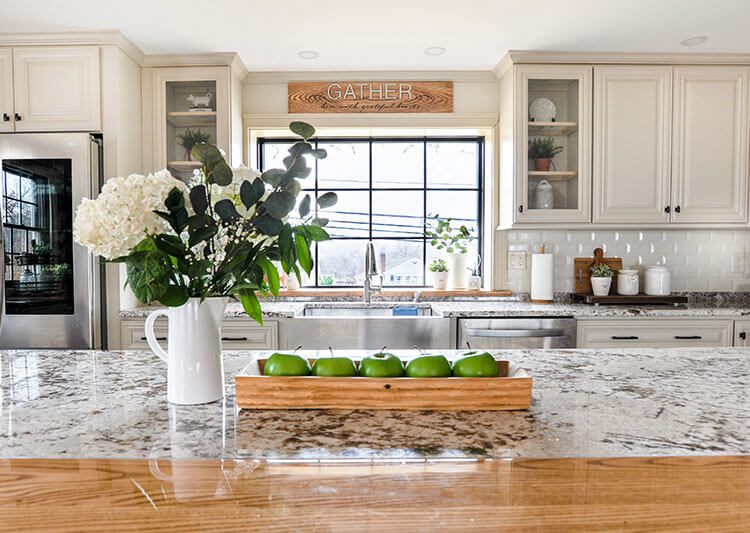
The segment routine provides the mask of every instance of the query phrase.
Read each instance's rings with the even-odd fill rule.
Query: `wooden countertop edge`
[[[400,530],[530,530],[549,529],[571,531],[610,530],[744,530],[750,522],[750,456],[688,456],[660,457],[569,459],[526,459],[413,463],[281,464],[228,460],[0,459],[0,531],[94,531],[130,529],[212,531],[244,531],[250,529],[343,530],[396,527]]]
[[[510,297],[514,295],[511,290],[445,290],[423,289],[386,289],[381,293],[373,293],[376,298],[380,296],[391,297],[413,297],[417,291],[423,297]],[[360,289],[339,289],[335,288],[327,289],[301,289],[294,290],[282,290],[278,293],[280,298],[287,297],[344,297],[349,298],[362,297],[363,291]]]

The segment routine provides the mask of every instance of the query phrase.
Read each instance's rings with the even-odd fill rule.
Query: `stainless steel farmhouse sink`
[[[324,349],[330,347],[336,349],[379,349],[384,346],[393,349],[407,349],[416,346],[426,349],[443,349],[451,347],[451,320],[434,313],[430,307],[424,304],[395,304],[391,305],[375,304],[340,303],[324,304],[317,303],[305,307],[300,316],[284,319],[280,333],[280,347],[288,350],[302,345],[305,349]]]

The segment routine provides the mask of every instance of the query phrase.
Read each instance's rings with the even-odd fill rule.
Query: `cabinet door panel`
[[[20,115],[20,121],[16,121],[16,131],[95,131],[100,129],[100,100],[99,49],[95,47],[30,47],[13,49],[15,110]]]
[[[12,51],[9,47],[8,49],[0,49],[0,132],[8,132],[13,131],[13,78]]]
[[[609,223],[667,223],[670,215],[664,209],[669,203],[670,179],[671,80],[671,67],[652,66],[610,66],[594,68],[594,152],[593,159],[594,181],[594,222]]]
[[[673,157],[673,207],[678,208],[671,219],[676,222],[740,223],[747,222],[748,86],[750,68],[705,66],[701,67],[675,67],[674,74]]]

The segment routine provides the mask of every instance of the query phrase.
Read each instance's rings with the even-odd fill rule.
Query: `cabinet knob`
[[[681,212],[681,208],[679,205],[675,207],[674,211],[679,214]]]
[[[741,331],[739,334],[739,338],[742,340],[746,340],[747,338],[747,333],[745,331]]]
[[[664,212],[668,214],[671,212],[671,208],[670,206],[666,206],[664,209]]]
[[[523,205],[519,205],[518,209],[519,213],[523,213],[524,210]]]
[[[10,120],[10,115],[9,117],[8,113],[3,113],[2,117],[4,122],[9,122]]]
[[[22,119],[22,118],[21,114],[17,113],[14,113],[15,122],[16,121],[21,121]]]

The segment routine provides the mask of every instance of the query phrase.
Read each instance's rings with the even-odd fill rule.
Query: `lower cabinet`
[[[725,347],[733,345],[734,320],[725,319],[696,319],[682,317],[674,319],[619,319],[577,320],[577,347],[582,348],[645,347]]]
[[[264,321],[263,327],[250,319],[240,318],[225,318],[221,326],[222,340],[222,346],[224,350],[259,350],[276,349],[278,345],[278,321]],[[149,349],[145,334],[145,318],[136,318],[121,320],[122,344],[122,349]],[[159,317],[156,322],[154,329],[157,338],[166,348],[167,340],[167,319]]]

